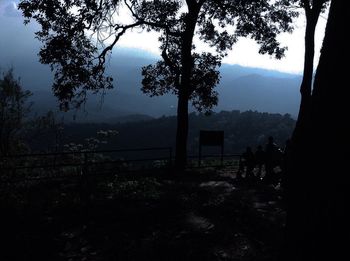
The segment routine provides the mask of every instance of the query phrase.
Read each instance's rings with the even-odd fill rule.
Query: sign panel
[[[223,146],[224,142],[224,131],[202,131],[201,129],[200,134],[200,145],[209,146]]]

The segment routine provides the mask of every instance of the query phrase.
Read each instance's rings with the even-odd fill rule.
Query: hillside
[[[141,83],[141,67],[157,61],[155,56],[132,49],[119,49],[113,55],[107,72],[115,79],[115,89],[106,91],[106,95],[90,95],[84,108],[78,113],[73,111],[63,115],[67,121],[72,121],[74,117],[78,122],[108,122],[113,121],[117,118],[133,114],[141,114],[153,117],[159,117],[163,115],[176,115],[177,98],[171,94],[160,97],[149,98],[140,91]],[[263,112],[297,115],[299,100],[299,92],[300,76],[263,69],[243,67],[238,65],[223,64],[221,68],[221,81],[217,88],[219,95],[219,105],[213,109],[217,112],[224,110],[257,110]],[[13,64],[16,75],[20,76],[23,87],[31,90],[34,94],[32,98],[34,102],[33,110],[40,114],[50,109],[58,110],[57,102],[51,92],[52,74],[47,67],[36,63],[37,57],[25,53],[25,57],[14,58]]]
[[[254,148],[259,145],[264,145],[267,141],[268,136],[273,136],[278,144],[283,148],[285,142],[290,136],[293,130],[295,122],[289,115],[263,113],[255,111],[222,111],[208,116],[201,114],[191,113],[189,116],[189,125],[188,148],[189,154],[194,155],[198,154],[199,130],[223,130],[225,133],[225,153],[239,153],[244,151],[247,145]],[[108,139],[106,143],[100,143],[98,149],[119,149],[136,148],[159,147],[175,147],[176,121],[176,116],[165,116],[154,119],[149,118],[138,115],[123,118],[123,122],[120,121],[112,123],[75,123],[65,124],[58,143],[62,146],[59,150],[63,150],[63,144],[68,144],[72,142],[79,144],[87,144],[86,139],[97,137],[97,132],[101,130],[115,130],[119,134]],[[52,149],[55,145],[56,132],[52,131],[39,136],[37,141],[32,138],[30,142],[35,150],[41,150]],[[212,148],[213,153],[219,153],[218,148]],[[211,148],[205,148],[205,153]]]

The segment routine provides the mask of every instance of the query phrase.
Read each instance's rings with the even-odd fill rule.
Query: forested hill
[[[175,95],[168,94],[158,97],[149,97],[140,91],[142,78],[141,71],[142,66],[154,63],[160,58],[134,49],[120,48],[114,52],[107,73],[114,78],[114,90],[106,90],[106,94],[101,101],[100,95],[89,95],[85,108],[85,112],[79,112],[76,120],[80,122],[109,122],[115,117],[126,116],[132,114],[144,114],[154,117],[176,115],[177,99]],[[299,88],[301,80],[300,75],[291,74],[270,70],[255,68],[244,67],[236,65],[223,64],[220,69],[221,77],[220,84],[215,88],[219,94],[219,105],[213,108],[216,112],[223,110],[238,110],[242,111],[253,110],[274,113],[288,113],[296,117],[300,101]],[[52,93],[52,74],[47,67],[34,62],[38,58],[34,55],[27,54],[19,60],[13,60],[15,74],[20,77],[23,88],[31,90],[34,94],[31,98],[34,103],[32,111],[39,114],[45,113],[49,110],[57,111],[58,104]],[[66,120],[71,121],[73,113],[64,113]],[[103,105],[99,105],[103,99]]]
[[[274,138],[279,146],[283,147],[285,142],[290,136],[294,127],[295,120],[291,118],[289,114],[282,115],[278,114],[263,113],[255,111],[249,111],[241,112],[236,110],[234,111],[223,111],[207,116],[203,114],[190,113],[189,118],[190,129],[189,127],[188,149],[190,154],[197,154],[198,150],[199,130],[223,130],[225,133],[225,153],[233,153],[242,152],[248,144],[254,148],[258,145],[264,145],[271,134]],[[107,143],[99,144],[98,149],[112,149],[135,148],[174,146],[175,142],[176,122],[176,116],[164,116],[156,119],[149,119],[145,118],[144,120],[110,124],[86,123],[73,123],[65,125],[63,131],[62,135],[61,145],[66,144],[71,142],[85,144],[87,138],[96,137],[99,130],[115,130],[119,133],[107,140]],[[55,135],[51,132],[46,135],[41,135],[45,140],[54,142],[54,136],[48,138],[48,135]],[[48,146],[54,146],[49,144],[45,143]],[[38,140],[37,144],[41,144]]]

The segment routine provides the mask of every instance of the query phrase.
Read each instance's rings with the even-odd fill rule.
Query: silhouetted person
[[[271,135],[268,139],[268,143],[266,144],[265,151],[265,171],[266,171],[265,175],[265,179],[267,182],[271,182],[274,175],[274,167],[277,166],[278,160],[279,162],[280,151],[272,136]]]
[[[261,179],[262,170],[265,160],[265,153],[261,145],[259,145],[255,153],[255,163],[258,169],[257,176],[257,178]]]
[[[240,163],[239,172],[240,173],[242,173],[244,170],[245,168],[245,177],[248,178],[252,177],[253,173],[254,165],[255,165],[254,154],[251,148],[251,147],[247,146],[246,150],[242,155]]]

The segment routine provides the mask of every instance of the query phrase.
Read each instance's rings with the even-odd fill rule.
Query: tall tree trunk
[[[344,58],[348,52],[348,43],[345,38],[348,29],[345,20],[348,10],[348,1],[332,0],[320,60],[316,73],[313,92],[311,98],[311,108],[307,123],[309,127],[302,129],[298,138],[304,142],[295,142],[292,152],[293,160],[293,167],[290,175],[287,223],[287,231],[288,253],[286,259],[293,260],[348,260],[350,255],[347,246],[349,239],[349,217],[347,213],[349,209],[348,199],[350,198],[349,191],[348,165],[344,148],[348,148],[350,130],[346,121],[349,116],[349,108],[347,104],[346,88],[347,76],[345,72]]]
[[[184,37],[183,43],[182,58],[182,71],[180,84],[179,89],[178,97],[177,118],[177,127],[176,142],[175,165],[176,169],[181,170],[185,169],[187,162],[187,149],[188,127],[188,106],[189,94],[191,86],[192,62],[191,46],[192,42],[192,36],[187,36],[189,37]]]
[[[314,62],[315,31],[319,15],[321,10],[317,10],[313,9],[305,8],[306,20],[306,24],[304,44],[305,51],[304,56],[304,60],[303,77],[302,82],[300,88],[301,99],[299,111],[298,118],[293,134],[293,141],[299,141],[301,137],[297,138],[302,130],[307,127],[308,118],[310,111],[313,74],[314,66],[313,62]]]
[[[175,166],[178,170],[182,170],[186,167],[187,159],[187,148],[188,126],[188,98],[186,94],[182,91],[183,92],[179,92],[178,98],[177,117],[177,124],[176,143]]]
[[[185,20],[186,28],[182,36],[181,65],[182,65],[180,86],[179,87],[178,99],[177,118],[176,152],[175,157],[175,166],[178,170],[182,170],[186,167],[187,159],[187,149],[188,127],[188,103],[190,95],[193,90],[193,87],[191,81],[193,68],[194,64],[192,54],[192,48],[193,38],[198,17],[200,9],[202,4],[199,4],[193,1],[187,1],[189,11]]]

